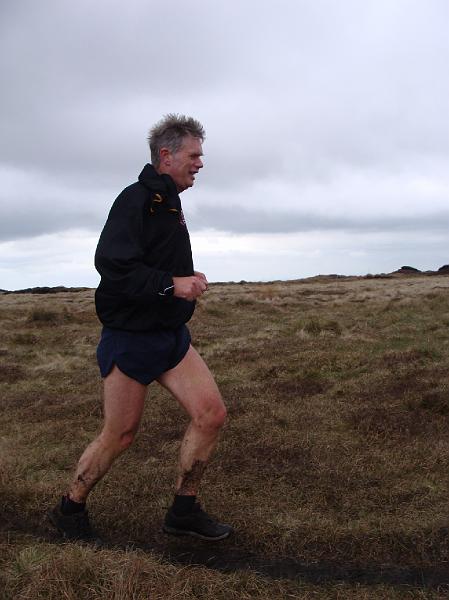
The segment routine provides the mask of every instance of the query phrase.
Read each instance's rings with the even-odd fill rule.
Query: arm
[[[105,292],[124,297],[129,301],[139,303],[145,303],[150,300],[156,300],[160,291],[174,284],[170,273],[149,267],[144,262],[142,214],[142,207],[136,207],[135,203],[125,197],[119,198],[113,206],[100,237],[95,256],[95,266],[102,278],[102,287]]]

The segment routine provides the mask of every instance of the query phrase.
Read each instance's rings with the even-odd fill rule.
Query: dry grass
[[[2,502],[0,543],[0,598],[5,599],[228,599],[359,599],[446,598],[449,593],[448,483],[449,435],[449,277],[400,276],[389,279],[328,279],[266,284],[216,284],[201,301],[190,328],[196,345],[215,374],[229,409],[229,420],[218,451],[206,476],[202,499],[209,510],[235,524],[236,537],[218,545],[166,538],[160,531],[161,518],[171,499],[177,452],[186,418],[176,404],[156,385],[150,386],[140,437],[93,493],[90,506],[93,520],[110,545],[101,551],[75,544],[60,544],[46,525],[42,515],[64,489],[77,457],[98,429],[101,419],[101,384],[94,359],[100,327],[94,314],[93,291],[47,295],[0,295],[0,387],[3,409],[0,416],[0,491]]]

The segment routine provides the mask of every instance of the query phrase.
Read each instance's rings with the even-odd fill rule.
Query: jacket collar
[[[140,183],[150,190],[164,194],[169,198],[172,199],[178,198],[178,194],[176,186],[172,178],[166,174],[159,175],[151,164],[147,163],[141,172],[138,179]]]
[[[178,211],[181,210],[181,204],[176,185],[171,177],[166,174],[159,175],[151,164],[146,164],[143,169],[138,178],[139,182],[152,192],[161,194],[165,201],[165,205],[169,208],[176,208]]]

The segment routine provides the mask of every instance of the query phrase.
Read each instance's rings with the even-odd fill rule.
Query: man
[[[226,410],[216,384],[207,366],[190,343],[190,334],[185,324],[194,312],[195,302],[208,288],[207,276],[194,270],[189,237],[178,194],[193,185],[197,174],[202,167],[202,145],[205,135],[202,125],[193,118],[169,114],[153,127],[148,138],[153,163],[144,167],[137,182],[126,188],[114,202],[97,246],[95,265],[102,278],[95,296],[97,314],[104,326],[96,354],[104,383],[104,425],[100,434],[83,452],[68,491],[61,501],[48,515],[51,522],[66,539],[90,539],[94,537],[85,506],[88,494],[109,469],[115,459],[132,443],[139,426],[148,384],[155,380],[168,390],[187,412],[191,419],[181,444],[178,476],[173,504],[166,514],[163,529],[167,534],[190,535],[209,540],[225,539],[231,532],[231,527],[216,521],[206,514],[196,499],[201,478],[226,417]]]

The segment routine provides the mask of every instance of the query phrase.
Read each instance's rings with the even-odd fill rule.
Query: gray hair
[[[158,122],[153,126],[149,132],[148,138],[151,154],[151,161],[154,167],[159,167],[160,163],[160,149],[167,148],[173,153],[177,152],[181,147],[185,137],[189,135],[204,141],[205,137],[205,131],[201,123],[197,120],[186,116],[171,113],[166,115]]]

